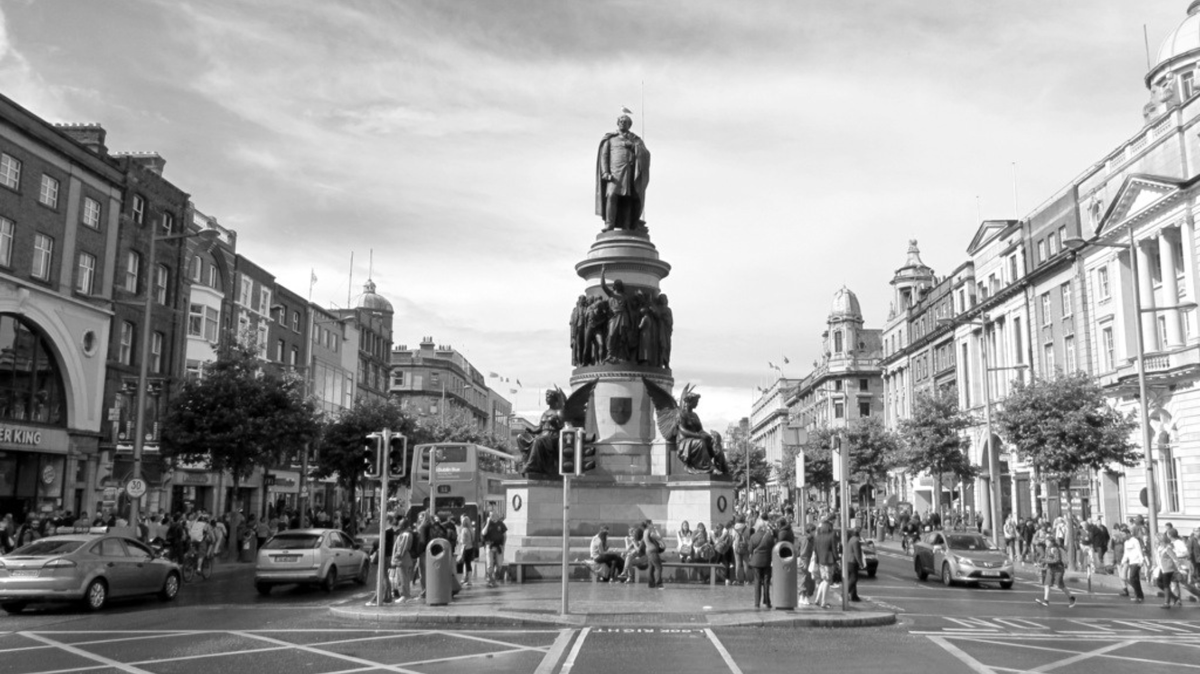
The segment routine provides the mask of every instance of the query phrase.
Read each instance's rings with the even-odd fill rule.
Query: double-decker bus
[[[430,464],[432,459],[435,466],[432,483],[436,512],[447,511],[454,517],[466,514],[479,525],[487,511],[505,512],[505,495],[500,481],[515,478],[515,456],[480,445],[467,443],[432,443],[415,446],[412,460],[412,475],[408,516],[413,522],[419,513],[430,508],[431,496]]]

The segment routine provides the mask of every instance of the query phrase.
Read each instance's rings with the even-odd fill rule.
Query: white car
[[[333,529],[299,529],[284,531],[269,539],[258,552],[254,581],[257,592],[267,596],[274,585],[303,584],[318,585],[328,593],[341,581],[350,580],[364,586],[368,580],[370,566],[368,555],[342,531]]]

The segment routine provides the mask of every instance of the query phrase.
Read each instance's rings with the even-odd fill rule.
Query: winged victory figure
[[[519,435],[517,441],[525,461],[522,473],[531,478],[558,478],[559,434],[566,425],[584,429],[588,404],[597,382],[585,383],[568,396],[557,386],[546,393],[547,410],[542,414],[538,427]]]
[[[700,397],[690,384],[684,386],[679,403],[675,400],[670,391],[648,379],[642,379],[655,407],[658,427],[662,435],[667,441],[675,444],[678,457],[691,473],[712,473],[729,474],[729,468],[723,451],[721,437],[718,433],[705,431],[695,409]]]

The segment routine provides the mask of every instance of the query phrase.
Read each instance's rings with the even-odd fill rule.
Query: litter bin
[[[454,563],[450,544],[446,539],[438,538],[429,542],[427,546],[424,572],[427,576],[425,590],[426,604],[431,606],[446,605],[451,602],[454,581],[453,568]]]
[[[770,594],[776,609],[785,610],[794,610],[797,605],[797,560],[793,546],[790,542],[782,541],[774,546],[772,556],[772,572]]]

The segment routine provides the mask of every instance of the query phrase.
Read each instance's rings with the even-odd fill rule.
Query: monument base
[[[694,530],[696,523],[703,523],[711,532],[713,523],[727,524],[733,517],[734,487],[731,481],[706,479],[702,476],[603,476],[572,478],[569,517],[570,561],[590,559],[589,540],[606,524],[609,529],[609,549],[620,553],[629,528],[649,519],[655,524],[670,552],[675,549],[675,535],[681,523],[686,520]],[[530,577],[559,577],[560,570],[548,563],[561,561],[563,522],[562,482],[522,479],[505,481],[507,540],[503,556],[506,563],[543,562],[549,564],[530,573]]]

